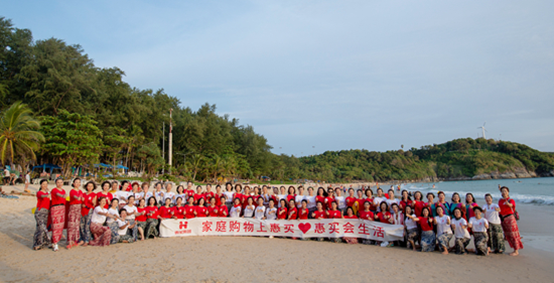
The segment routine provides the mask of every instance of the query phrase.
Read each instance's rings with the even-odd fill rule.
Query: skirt
[[[481,255],[485,255],[487,254],[488,246],[487,248],[488,237],[487,233],[483,232],[474,232],[473,234],[474,238],[474,242],[476,250],[476,254]]]
[[[521,237],[519,231],[516,219],[515,219],[514,215],[511,215],[505,218],[504,218],[501,225],[505,236],[511,248],[515,250],[523,249],[523,245],[521,241]]]
[[[67,231],[67,237],[68,243],[76,243],[80,240],[80,235],[79,231],[81,218],[81,204],[74,204],[69,206],[68,218]]]
[[[455,248],[456,254],[462,254],[466,253],[466,248],[468,244],[469,244],[471,239],[469,238],[456,238],[455,241]]]
[[[453,234],[448,233],[444,233],[437,237],[437,239],[439,243],[439,249],[442,251],[448,250],[450,247],[450,242],[453,236]]]
[[[93,211],[92,208],[87,215],[81,217],[80,222],[80,240],[87,244],[91,241],[92,237],[90,229],[91,219]]]
[[[157,237],[159,236],[158,227],[157,227],[159,222],[158,219],[147,219],[147,223],[145,233],[145,239],[147,239],[151,236]]]
[[[407,230],[406,236],[407,248],[414,248],[412,247],[411,246],[411,242],[415,242],[414,243],[418,240],[419,236],[418,233],[418,229],[416,228],[412,228],[414,229]]]
[[[56,244],[60,241],[63,234],[63,232],[65,224],[65,206],[63,205],[58,205],[51,207],[50,211],[52,224],[51,223],[52,235],[52,244]]]
[[[504,235],[501,224],[493,224],[489,223],[488,236],[489,239],[488,242],[489,247],[494,251],[502,252],[505,250]]]
[[[94,240],[93,240],[88,243],[92,246],[109,246],[111,239],[111,230],[109,227],[103,226],[97,223],[92,222],[90,226],[90,228],[91,232],[94,237]]]
[[[110,228],[111,233],[111,237],[110,244],[115,244],[119,242],[120,238],[119,231],[119,227],[117,222],[115,221],[106,225]]]
[[[41,248],[47,246],[52,242],[48,234],[47,224],[48,220],[48,216],[49,212],[48,209],[43,208],[35,211],[36,229],[34,236],[33,243],[33,248]]]
[[[421,236],[421,242],[422,252],[431,252],[435,250],[435,240],[436,242],[435,233],[432,231],[422,231]]]

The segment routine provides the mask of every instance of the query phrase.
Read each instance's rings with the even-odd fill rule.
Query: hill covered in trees
[[[24,168],[30,164],[54,163],[63,166],[65,174],[70,174],[73,166],[89,166],[100,162],[115,165],[122,165],[151,176],[163,168],[167,169],[167,139],[165,140],[166,156],[162,156],[163,137],[169,135],[169,111],[173,109],[172,123],[173,131],[173,175],[183,179],[213,182],[228,178],[255,179],[265,175],[278,180],[310,179],[330,182],[351,181],[419,180],[441,178],[473,178],[546,176],[554,173],[554,155],[538,151],[517,143],[479,139],[460,139],[438,145],[426,146],[419,149],[379,152],[360,150],[329,152],[314,156],[300,157],[273,154],[267,140],[250,126],[240,124],[237,119],[216,114],[216,107],[207,103],[195,111],[182,105],[178,99],[167,94],[163,90],[139,89],[130,85],[123,80],[125,72],[117,67],[98,68],[79,45],[70,45],[59,39],[34,40],[30,30],[15,28],[9,19],[0,18],[0,108],[3,112],[19,100],[27,105],[41,124],[40,132],[44,135],[44,140],[36,154],[36,158],[24,151],[18,152],[9,163],[21,164]]]

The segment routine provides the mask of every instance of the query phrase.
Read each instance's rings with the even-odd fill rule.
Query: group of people
[[[395,197],[393,187],[385,194],[381,188],[377,188],[376,195],[369,186],[358,189],[338,187],[320,188],[307,187],[307,195],[303,186],[278,187],[233,185],[228,182],[223,189],[220,185],[193,188],[192,181],[185,186],[180,185],[174,190],[171,182],[156,182],[151,189],[150,183],[106,181],[101,184],[97,193],[97,183],[89,181],[81,188],[81,179],[75,178],[68,193],[63,188],[63,179],[56,179],[56,188],[49,190],[47,180],[40,181],[40,189],[37,193],[37,207],[34,215],[37,223],[33,249],[38,250],[51,244],[54,251],[58,251],[64,228],[67,229],[67,249],[79,246],[105,246],[117,243],[127,243],[159,237],[160,219],[189,219],[199,217],[234,217],[255,218],[261,220],[293,220],[339,218],[360,219],[405,226],[405,241],[396,243],[415,250],[418,245],[424,253],[438,249],[445,254],[454,250],[459,254],[466,253],[472,234],[474,239],[477,254],[486,255],[490,252],[504,253],[504,238],[514,250],[513,255],[517,255],[519,249],[523,248],[516,221],[515,202],[509,196],[509,188],[501,187],[502,199],[495,205],[491,195],[485,196],[485,206],[478,206],[471,193],[467,194],[464,205],[457,193],[452,194],[452,203],[445,202],[445,193],[439,191],[437,202],[433,193],[428,193],[424,202],[422,192],[414,192],[412,201],[411,193],[402,190],[400,200]],[[363,243],[389,246],[395,243],[364,241]],[[352,243],[359,243],[357,238],[332,239]],[[449,245],[454,237],[454,246]]]

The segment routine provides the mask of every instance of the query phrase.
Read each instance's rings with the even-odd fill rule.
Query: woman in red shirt
[[[349,196],[345,198],[346,206],[354,208],[357,211],[359,209],[357,200],[359,200],[354,196],[354,192],[355,193],[353,188],[351,188],[348,190]]]
[[[197,204],[198,204],[200,199],[204,199],[205,201],[205,197],[203,193],[202,192],[202,188],[201,186],[197,186],[196,190],[198,191],[194,194],[194,203]]]
[[[325,201],[327,208],[327,210],[330,210],[332,206],[332,202],[335,201],[334,194],[334,189],[330,188],[329,188],[327,192],[327,198],[326,196]]]
[[[326,215],[326,211],[323,208],[323,203],[319,201],[317,202],[316,203],[316,212],[315,210],[312,214],[312,219],[325,219]]]
[[[75,178],[72,184],[72,188],[69,194],[70,199],[69,206],[67,226],[67,244],[66,248],[69,249],[77,245],[79,241],[80,237],[79,229],[81,218],[81,208],[83,200],[84,200],[83,193],[80,189],[81,183],[80,178]]]
[[[287,199],[287,203],[291,204],[290,203],[291,200],[295,200],[296,194],[296,188],[295,190],[294,186],[289,186],[288,191]],[[290,210],[291,206],[290,208],[289,206],[289,212]]]
[[[326,210],[327,208],[326,204],[325,199],[327,195],[327,194],[324,188],[323,187],[319,187],[317,192],[316,201],[316,205],[318,201],[319,202],[322,204],[323,210]]]
[[[524,248],[522,244],[518,226],[517,221],[515,217],[516,209],[516,205],[514,200],[510,198],[509,193],[509,187],[501,187],[502,199],[499,200],[498,205],[500,209],[500,215],[502,228],[505,236],[509,244],[514,250],[510,255],[515,256],[519,255],[519,250]]]
[[[165,199],[165,203],[164,206],[161,206],[158,211],[159,212],[158,217],[159,220],[169,219],[173,217],[173,210],[170,205],[171,205],[172,200],[170,198],[166,198],[168,199]]]
[[[362,200],[362,203],[365,203],[365,201],[370,201],[370,211],[371,211],[375,214],[376,214],[377,208],[374,204],[373,193],[373,191],[369,188],[368,187],[365,191],[365,199]],[[361,205],[359,202],[359,206]]]
[[[90,231],[90,227],[91,219],[94,207],[96,207],[97,198],[97,194],[93,192],[96,188],[96,184],[94,181],[90,181],[85,184],[86,193],[83,194],[84,199],[81,205],[80,235],[80,242],[77,244],[87,246],[90,241],[92,240],[92,236]]]
[[[221,201],[221,197],[224,195],[221,190],[221,186],[219,185],[217,185],[216,188],[216,192],[214,196],[216,200],[216,206],[218,206],[218,207],[222,205]]]
[[[404,215],[406,211],[406,207],[409,206],[413,208],[413,202],[410,197],[407,190],[402,190],[401,195],[401,200],[399,206],[402,211],[402,212]]]
[[[110,205],[113,198],[113,197],[112,193],[109,192],[111,187],[111,183],[108,181],[104,181],[101,186],[102,190],[102,192],[97,193],[97,197],[98,199],[102,197],[106,198],[107,201],[105,207],[103,208],[108,209]]]
[[[469,222],[470,219],[475,216],[473,208],[478,206],[478,205],[475,201],[475,199],[472,193],[467,193],[466,196],[466,220]]]
[[[416,216],[419,217],[422,215],[422,210],[426,205],[426,204],[422,199],[422,193],[418,191],[417,190],[414,194],[414,199],[413,204]]]
[[[307,205],[308,201],[305,199],[303,200],[302,201],[301,208],[299,209],[298,216],[299,214],[298,218],[299,220],[303,220],[308,219],[309,215],[309,208],[308,210]]]
[[[194,197],[189,197],[188,200],[187,204],[185,206],[185,219],[191,219],[196,217],[197,211],[196,213],[196,208],[194,205]]]
[[[298,217],[298,210],[296,207],[296,205],[294,199],[291,199],[289,202],[289,207],[288,212],[287,216],[288,214],[287,220],[296,220]]]
[[[421,235],[421,252],[431,252],[435,250],[435,245],[436,239],[434,231],[434,223],[433,225],[434,220],[433,216],[432,216],[428,207],[424,207],[422,210],[422,216],[420,217],[418,222],[422,230]]]
[[[137,223],[138,231],[141,237],[141,241],[145,239],[144,235],[146,230],[147,219],[146,212],[146,200],[142,197],[139,202],[139,204],[137,208],[138,214],[135,219],[136,223]]]
[[[211,197],[210,200],[209,204],[207,208],[208,209],[208,213],[207,213],[209,217],[217,217],[218,215],[219,208],[216,204],[216,200],[215,197]]]
[[[343,217],[346,219],[358,219],[358,218],[354,213],[354,211],[352,207],[347,207],[346,211],[346,215]],[[349,244],[358,244],[358,242],[357,238],[353,237],[343,237],[344,241]]]
[[[333,219],[339,218],[343,218],[342,213],[341,211],[337,209],[338,207],[338,205],[336,201],[332,201],[331,203],[330,201],[330,208],[326,213],[326,218]],[[334,238],[330,240],[336,243],[340,243],[342,240],[339,238]]]
[[[196,217],[207,217],[208,211],[207,207],[204,206],[205,202],[205,201],[202,197],[200,200],[199,198],[198,204],[196,207]]]
[[[370,210],[372,201],[368,200],[366,200],[364,204],[364,206],[363,210],[358,213],[360,219],[372,221],[376,220],[375,219],[375,214]]]
[[[226,203],[226,199],[225,195],[223,195],[220,197],[220,201],[221,205],[218,206],[218,217],[227,217],[228,215],[228,211]]]
[[[285,199],[281,199],[280,202],[281,207],[279,207],[277,214],[277,219],[280,220],[286,220],[288,215],[288,213],[286,201]]]
[[[388,204],[385,202],[381,202],[380,207],[381,212],[378,213],[377,217],[381,223],[392,224],[393,224],[394,221],[391,214],[389,210]]]
[[[148,206],[145,208],[147,220],[146,218],[145,240],[146,239],[150,238],[150,236],[154,236],[154,240],[158,235],[159,237],[158,225],[159,221],[158,220],[158,211],[157,202],[156,198],[153,196],[148,199]]]
[[[33,246],[34,250],[39,250],[51,243],[50,237],[48,235],[48,230],[47,225],[50,206],[50,192],[48,188],[48,181],[43,178],[40,182],[40,188],[37,194],[37,206],[35,211],[36,229],[34,236],[33,242]]]
[[[184,219],[185,209],[182,202],[183,202],[182,198],[181,197],[177,197],[176,201],[176,205],[172,207],[173,213],[173,218],[176,219]]]
[[[66,203],[66,192],[63,188],[63,179],[59,178],[56,181],[56,187],[52,191],[52,198],[50,210],[51,217],[52,221],[51,225],[52,233],[52,242],[54,251],[59,251],[58,243],[61,239],[63,231],[65,224],[66,211],[65,207]]]

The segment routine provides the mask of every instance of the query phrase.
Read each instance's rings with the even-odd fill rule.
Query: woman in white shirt
[[[455,237],[455,246],[456,254],[463,254],[467,253],[466,248],[470,241],[471,237],[467,229],[468,225],[467,221],[462,217],[462,210],[458,207],[453,210],[454,217],[451,221],[451,227],[454,231]]]
[[[130,196],[128,199],[127,205],[122,208],[125,209],[127,213],[126,219],[130,224],[130,225],[134,227],[128,231],[132,233],[133,239],[135,242],[137,240],[138,232],[137,226],[135,224],[135,217],[138,213],[138,209],[137,208],[134,204],[134,196]]]
[[[225,205],[226,205],[229,213],[233,205],[234,200],[234,196],[233,187],[231,183],[226,183],[226,188],[224,192],[222,193],[224,194],[226,198],[226,202]]]
[[[144,202],[147,202],[149,198],[153,196],[153,193],[149,191],[149,183],[147,182],[145,182],[141,184],[142,190],[142,199],[146,201]],[[140,204],[140,201],[138,201],[137,204],[137,206],[139,202]]]
[[[258,198],[258,205],[255,209],[255,213],[254,218],[258,220],[264,220],[265,218],[265,212],[266,208],[263,204],[263,198],[259,197],[261,198]]]
[[[277,209],[275,206],[275,201],[272,199],[270,199],[268,204],[269,206],[265,211],[265,219],[268,220],[276,220],[277,213]]]
[[[161,182],[158,182],[157,184],[156,182],[154,196],[157,202],[157,206],[159,207],[163,205],[164,203],[164,199],[163,197],[164,193],[162,190],[163,187]]]
[[[398,205],[399,203],[398,199],[395,198],[394,191],[393,189],[389,189],[388,194],[388,199],[385,200],[389,206],[391,211],[390,211],[392,214],[392,204],[394,203]]]
[[[166,182],[166,192],[163,194],[164,204],[166,199],[170,199],[171,201],[170,207],[171,206],[172,208],[175,202],[176,197],[174,192],[172,192],[172,183],[168,182],[167,184]]]
[[[441,206],[437,206],[436,210],[437,216],[435,216],[435,221],[437,229],[437,239],[439,243],[439,248],[442,252],[442,254],[447,254],[450,247],[450,242],[453,236],[453,233],[451,227],[451,220],[449,216],[444,214],[444,208]]]
[[[500,216],[499,214],[500,210],[499,206],[493,202],[493,198],[490,194],[486,194],[485,197],[486,205],[483,206],[485,217],[489,223],[488,236],[489,239],[488,244],[489,248],[489,252],[493,251],[496,253],[503,253],[505,249],[504,240],[504,234],[502,228]]]
[[[111,239],[110,244],[114,244],[118,242],[119,240],[119,227],[116,221],[116,220],[120,219],[119,208],[119,203],[118,199],[114,198],[111,203],[111,205],[109,209],[108,208],[108,213],[114,217],[111,218],[107,218],[106,225],[110,228],[111,232]]]
[[[93,211],[91,219],[90,230],[94,240],[89,241],[89,245],[94,246],[109,246],[111,239],[111,231],[109,227],[102,225],[106,222],[106,218],[113,218],[113,216],[108,213],[108,209],[103,208],[106,204],[106,198],[103,197],[99,199],[99,204]]]
[[[413,213],[412,207],[408,206],[407,206],[405,211],[406,211],[404,222],[405,223],[406,235],[407,248],[408,248],[412,247],[413,251],[416,251],[415,242],[419,237],[417,222],[418,221],[419,221],[418,217]]]
[[[120,211],[121,215],[121,219],[118,219],[115,221],[118,227],[118,243],[131,243],[135,242],[132,236],[128,234],[129,229],[131,229],[131,231],[134,227],[135,229],[136,223],[132,225],[127,220],[123,220],[126,218],[127,214],[126,210],[123,209]]]
[[[474,238],[474,242],[476,250],[476,255],[488,255],[488,249],[487,244],[488,240],[487,229],[489,228],[489,224],[487,220],[483,218],[482,209],[478,206],[473,208],[474,214],[475,216],[470,218],[468,226],[472,229]]]
[[[305,197],[305,198],[307,202],[307,209],[308,207],[310,218],[312,214],[316,209],[316,197],[314,194],[314,188],[312,187],[308,187],[308,196]]]
[[[342,196],[342,189],[340,188],[335,188],[335,200],[337,203],[338,208],[343,214],[344,216],[346,213],[346,203],[345,198],[346,197]]]
[[[300,209],[302,205],[302,200],[306,199],[305,198],[304,193],[304,188],[301,186],[299,186],[298,189],[298,193],[295,197],[295,202],[298,210],[299,209]]]
[[[244,210],[244,214],[243,217],[246,218],[252,218],[253,216],[255,207],[253,201],[253,199],[250,195],[247,199],[247,204]]]
[[[231,208],[229,213],[230,217],[235,218],[236,218],[240,217],[241,213],[241,202],[239,198],[235,198],[234,200],[234,204],[232,208]]]
[[[386,201],[386,199],[383,194],[383,190],[380,188],[378,188],[377,191],[377,195],[374,199],[374,204],[377,209],[377,212],[381,212],[380,208],[380,204],[384,201]]]
[[[286,192],[286,188],[283,186],[281,186],[280,189],[280,194],[277,195],[279,204],[278,206],[280,209],[281,205],[281,201],[279,200],[285,199],[285,204],[286,202],[287,196]]]

